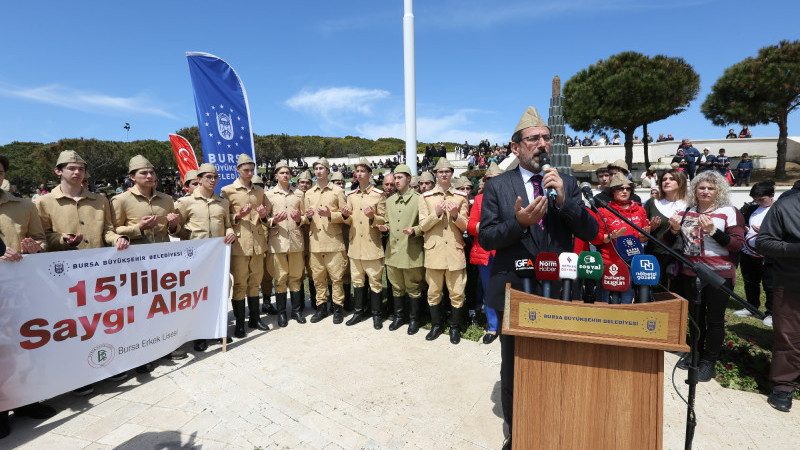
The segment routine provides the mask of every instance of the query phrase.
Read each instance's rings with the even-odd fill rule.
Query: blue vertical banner
[[[223,186],[230,184],[237,178],[236,163],[240,154],[248,154],[256,162],[248,99],[244,86],[238,75],[228,63],[214,55],[198,52],[186,52],[193,89],[204,162],[215,164],[220,177],[215,190],[218,194]]]

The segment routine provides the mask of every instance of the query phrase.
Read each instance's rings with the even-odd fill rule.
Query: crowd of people
[[[257,175],[254,161],[243,153],[237,160],[238,179],[214,194],[219,177],[215,165],[206,163],[183,177],[184,195],[177,199],[156,190],[158,182],[153,165],[141,155],[130,159],[128,170],[129,188],[109,199],[88,190],[87,164],[75,151],[63,150],[54,169],[60,183],[48,192],[40,191],[32,202],[0,191],[0,230],[8,248],[1,260],[18,262],[26,254],[113,246],[122,252],[130,245],[219,237],[231,246],[233,338],[245,338],[248,329],[269,330],[262,314],[276,315],[278,327],[306,323],[304,281],[308,281],[313,324],[332,316],[333,323],[352,326],[370,317],[377,331],[388,318],[392,332],[406,325],[411,336],[430,318],[426,340],[434,340],[447,330],[451,344],[460,343],[462,326],[486,313],[487,328],[482,342],[490,345],[498,336],[503,314],[500,289],[507,281],[517,288],[520,280],[509,273],[518,251],[554,251],[536,245],[538,233],[550,234],[550,241],[561,251],[578,251],[596,246],[606,264],[624,264],[614,247],[620,236],[638,236],[661,262],[661,286],[692,300],[696,295],[692,268],[683,267],[609,211],[592,212],[581,200],[574,177],[538,167],[538,156],[550,150],[549,128],[530,107],[517,127],[508,148],[481,143],[477,148],[461,147],[467,157],[491,155],[476,165],[487,169],[481,181],[454,176],[454,166],[431,146],[431,168],[414,177],[409,166],[392,161],[393,171],[374,178],[374,164],[362,157],[352,168],[351,191],[345,192],[347,166],[335,171],[324,157],[317,160],[292,183],[292,169],[284,162],[276,163],[271,181]],[[780,316],[774,279],[787,265],[773,264],[769,257],[785,258],[786,247],[761,243],[788,239],[767,222],[774,199],[774,183],[757,182],[750,191],[754,201],[740,210],[730,204],[719,155],[712,159],[707,156],[660,173],[651,167],[642,178],[652,194],[642,202],[623,160],[597,170],[599,198],[650,234],[677,249],[691,261],[706,263],[732,287],[740,264],[748,303],[758,308],[761,285],[767,294],[765,326],[781,323],[785,354],[770,405],[785,411],[792,406],[785,392],[797,386],[786,372],[799,369],[791,342],[798,330],[786,320],[797,315],[796,306],[781,306],[787,317]],[[700,382],[712,379],[722,343],[727,295],[707,287],[702,293]],[[577,295],[589,302],[617,302],[650,301],[637,297],[632,288],[617,297],[594,283],[581,283]],[[502,335],[504,417],[509,421],[508,349],[514,346]],[[51,407],[37,403],[17,409],[15,414],[44,418],[55,414]],[[519,167],[504,173],[496,165],[511,151],[519,160]],[[0,416],[0,436],[10,433],[7,411]],[[200,339],[191,344],[195,352],[207,351],[209,342]],[[12,163],[0,156],[0,182]],[[179,348],[167,357],[183,359],[188,354]],[[527,200],[509,197],[508,192],[527,192]],[[81,396],[92,392],[89,385],[74,392]],[[154,367],[149,363],[136,369],[145,373]],[[550,200],[543,193],[547,188],[556,193]],[[684,357],[679,366],[687,368],[691,362]],[[521,174],[525,185],[515,183]],[[776,356],[781,346],[776,337]],[[750,314],[745,308],[736,315]]]

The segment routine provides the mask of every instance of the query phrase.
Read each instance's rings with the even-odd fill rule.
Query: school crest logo
[[[106,366],[114,359],[115,353],[114,347],[109,344],[100,344],[90,350],[87,361],[90,366],[94,368],[100,368]]]

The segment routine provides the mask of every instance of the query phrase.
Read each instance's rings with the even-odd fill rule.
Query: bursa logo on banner
[[[659,280],[660,272],[660,266],[655,256],[651,255],[637,255],[633,257],[631,265],[633,282],[637,285],[657,285]]]

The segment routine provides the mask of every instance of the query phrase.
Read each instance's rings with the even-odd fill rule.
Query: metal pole
[[[414,38],[414,27],[413,0],[404,0],[404,15],[403,19],[404,41],[404,70],[405,92],[405,119],[406,163],[409,167],[413,175],[417,175],[417,148],[416,125],[415,53]]]

